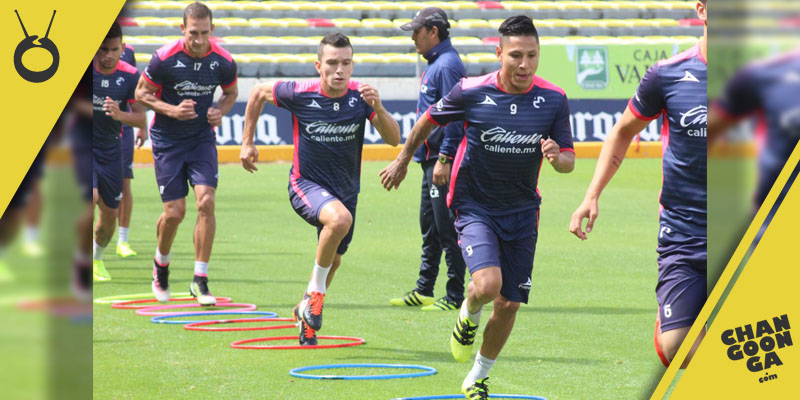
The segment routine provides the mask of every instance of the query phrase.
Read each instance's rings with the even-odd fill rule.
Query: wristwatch
[[[451,158],[443,154],[440,154],[438,158],[438,162],[443,164],[447,164],[451,162]]]

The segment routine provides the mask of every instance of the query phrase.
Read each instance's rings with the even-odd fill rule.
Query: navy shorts
[[[290,201],[295,212],[307,222],[317,227],[317,234],[318,238],[323,226],[319,219],[319,214],[324,206],[331,201],[337,200],[341,202],[351,214],[353,222],[349,231],[340,243],[337,249],[337,254],[341,255],[345,254],[353,237],[355,222],[357,199],[357,195],[347,200],[339,199],[319,184],[303,178],[290,177],[290,181],[288,189]]]
[[[153,146],[153,151],[156,179],[162,203],[184,198],[188,195],[189,186],[202,185],[216,188],[218,181],[218,163],[216,141],[189,141],[178,144]]]
[[[104,204],[110,208],[114,209],[118,208],[122,194],[123,172],[120,147],[115,146],[108,149],[104,149],[93,147],[93,164],[92,185],[93,189],[97,189],[100,197]]]
[[[707,238],[687,235],[662,225],[658,241],[658,281],[656,289],[662,332],[690,326],[694,323],[707,298]]]
[[[129,179],[133,179],[133,164],[134,142],[135,138],[133,132],[133,128],[124,125],[122,132],[121,140],[122,148],[122,158],[124,178]]]
[[[519,237],[509,237],[503,234],[500,227],[510,224],[519,225],[519,216],[515,215],[499,217],[483,217],[459,211],[455,223],[455,227],[458,234],[458,242],[468,269],[471,275],[481,269],[492,266],[500,266],[502,279],[501,295],[510,301],[528,303],[536,244],[538,236],[538,221],[533,221],[533,228],[530,233]]]

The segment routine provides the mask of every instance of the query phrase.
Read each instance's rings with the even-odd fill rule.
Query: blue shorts
[[[118,208],[122,194],[123,172],[121,157],[120,147],[119,145],[106,149],[93,147],[93,164],[92,185],[93,189],[97,189],[101,200],[108,207],[114,209]]]
[[[153,153],[156,178],[162,203],[184,198],[188,195],[189,186],[202,185],[216,188],[218,181],[218,163],[216,141],[188,141],[178,144],[153,146]]]
[[[666,227],[662,224],[658,241],[658,281],[656,289],[662,332],[690,326],[694,323],[707,298],[707,237],[690,236]]]
[[[500,294],[508,300],[527,304],[529,296],[536,244],[538,236],[538,221],[534,221],[533,233],[518,238],[509,238],[498,232],[496,227],[506,225],[518,225],[519,221],[518,215],[485,217],[459,211],[455,223],[455,227],[458,234],[458,243],[461,248],[463,257],[471,275],[481,269],[492,266],[499,266],[502,274],[502,284]]]
[[[288,189],[290,201],[295,212],[308,223],[317,227],[317,234],[318,238],[323,226],[319,219],[319,214],[324,206],[331,201],[337,200],[341,202],[351,214],[353,222],[349,231],[339,244],[336,253],[340,255],[345,254],[353,237],[355,222],[357,199],[357,195],[347,200],[339,199],[319,184],[303,178],[290,177],[290,181]]]
[[[133,164],[134,142],[133,128],[127,126],[123,126],[121,139],[122,149],[122,158],[124,178],[129,179],[133,179]]]

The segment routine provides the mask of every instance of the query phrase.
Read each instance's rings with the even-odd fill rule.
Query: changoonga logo
[[[778,379],[778,375],[769,369],[775,366],[784,365],[778,354],[778,350],[793,345],[790,330],[789,316],[785,314],[768,320],[762,320],[755,323],[725,330],[721,336],[722,343],[728,346],[727,353],[728,358],[733,361],[743,360],[747,356],[746,365],[747,369],[754,373],[759,373],[758,381],[762,383],[771,380]],[[766,375],[761,375],[762,370]]]

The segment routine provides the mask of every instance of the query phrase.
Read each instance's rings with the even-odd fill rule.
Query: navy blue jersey
[[[565,91],[539,77],[535,77],[530,88],[523,94],[511,94],[503,91],[498,84],[498,71],[483,76],[462,79],[447,96],[427,111],[427,117],[437,125],[445,125],[451,122],[463,120],[465,135],[458,149],[452,169],[448,202],[457,209],[476,208],[491,215],[506,215],[537,209],[541,201],[537,186],[539,173],[542,165],[541,140],[551,138],[557,142],[562,151],[574,151],[569,116],[569,107]]]
[[[273,102],[278,106],[292,112],[294,151],[293,164],[291,170],[291,179],[304,178],[323,186],[340,199],[345,200],[359,193],[360,185],[361,156],[367,119],[371,120],[375,114],[372,108],[362,99],[358,90],[359,82],[349,81],[347,93],[343,97],[332,98],[323,93],[319,81],[296,82],[292,81],[280,82],[273,85]]]
[[[134,49],[130,44],[125,44],[125,47],[121,56],[120,60],[125,62],[135,67],[136,66],[135,53]],[[133,128],[127,125],[123,125],[123,138],[133,134]]]
[[[97,148],[109,148],[119,145],[122,132],[122,123],[104,114],[103,105],[106,97],[109,97],[118,104],[121,111],[128,111],[130,103],[135,102],[135,92],[139,77],[138,69],[129,64],[120,60],[111,74],[102,74],[95,65],[93,69],[93,116],[92,120],[93,134],[93,146]]]
[[[185,140],[215,140],[215,134],[207,119],[207,111],[212,105],[214,93],[218,85],[224,88],[232,87],[237,81],[236,65],[230,54],[212,40],[211,48],[207,54],[199,58],[192,57],[184,50],[184,39],[182,38],[157,49],[143,75],[151,85],[158,87],[157,97],[169,104],[178,105],[186,98],[196,101],[195,111],[199,117],[191,120],[182,121],[157,113],[150,130],[153,143],[155,145],[176,143]]]
[[[458,81],[467,76],[466,71],[458,53],[451,45],[450,39],[446,39],[425,54],[424,58],[428,61],[428,66],[422,74],[417,105],[417,120],[421,117],[430,106],[438,101],[448,93]],[[442,141],[444,136],[457,137],[463,136],[463,124],[451,124],[443,128],[438,127],[434,129],[426,140],[417,150],[414,155],[414,161],[420,162],[437,158]],[[447,130],[457,131],[446,135]]]
[[[758,129],[759,159],[759,181],[755,201],[760,205],[764,200],[773,184],[800,138],[800,95],[800,55],[800,49],[772,59],[751,64],[739,71],[727,85],[723,95],[716,105],[716,110],[722,111],[723,115],[730,119],[740,119],[755,113],[762,118],[764,129]]]
[[[649,69],[642,80],[633,99],[629,103],[629,108],[638,119],[651,120],[663,115],[662,144],[663,159],[662,164],[663,181],[660,197],[661,210],[660,215],[662,224],[692,236],[706,237],[707,204],[706,173],[707,148],[706,144],[707,116],[707,65],[697,45],[666,60],[660,61]]]

